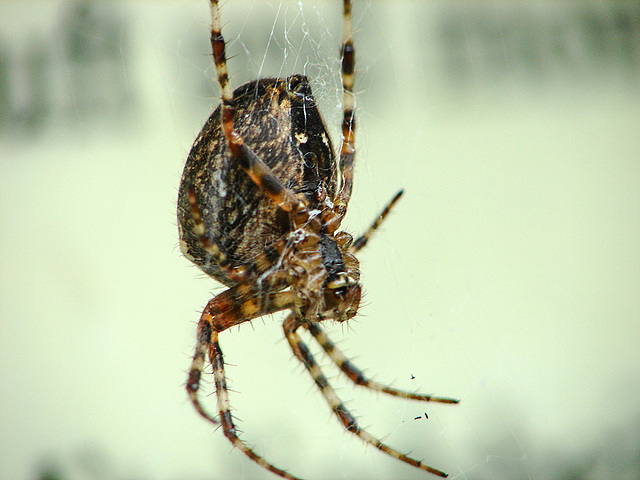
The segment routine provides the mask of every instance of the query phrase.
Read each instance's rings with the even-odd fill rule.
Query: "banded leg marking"
[[[214,262],[224,271],[227,277],[237,282],[246,282],[256,271],[263,272],[273,265],[276,260],[284,255],[287,248],[287,239],[281,239],[265,247],[263,252],[255,258],[252,264],[244,265],[232,268],[228,267],[229,262],[226,255],[220,250],[216,244],[212,243],[206,235],[206,229],[198,205],[194,189],[190,188],[188,192],[188,199],[191,210],[191,216],[194,222],[194,232],[198,237],[200,244],[212,258]],[[188,252],[183,251],[183,253],[188,254]]]
[[[306,345],[296,332],[295,319],[291,316],[286,319],[283,327],[285,335],[294,354],[305,367],[311,376],[327,402],[346,430],[361,438],[365,442],[373,446],[377,449],[401,461],[420,469],[441,477],[447,477],[446,473],[426,465],[420,461],[410,457],[385,444],[360,427],[355,419],[332,388]]]
[[[403,190],[399,190],[394,196],[366,232],[355,241],[349,250],[351,253],[355,253],[362,249],[367,243],[373,234],[378,228],[394,206],[403,194]]]
[[[223,354],[218,342],[218,333],[214,331],[209,350],[210,359],[213,367],[217,397],[217,403],[224,435],[232,444],[240,450],[249,458],[262,467],[275,474],[283,478],[290,480],[302,480],[292,475],[268,462],[258,454],[242,440],[239,438],[236,426],[234,425],[230,408],[230,404],[224,366]]]
[[[245,281],[248,277],[247,273],[244,269],[228,267],[228,260],[225,254],[220,250],[216,244],[212,243],[206,235],[206,229],[198,205],[194,188],[188,189],[188,199],[191,210],[191,216],[194,222],[194,232],[198,237],[200,244],[225,273],[232,280],[239,282]]]
[[[245,143],[243,137],[234,129],[235,107],[232,90],[230,85],[225,48],[225,41],[221,31],[220,13],[218,4],[218,0],[210,0],[210,6],[212,22],[211,31],[211,45],[217,74],[217,78],[222,94],[221,117],[222,128],[232,155],[239,163],[255,184],[262,190],[279,206],[284,210],[288,212],[299,210],[302,208],[300,201],[291,190],[287,189],[273,174],[270,168],[264,164]]]
[[[337,203],[349,204],[353,186],[353,167],[355,156],[355,129],[356,125],[355,116],[355,96],[353,90],[355,74],[355,48],[353,42],[352,20],[351,13],[351,0],[344,0],[343,28],[341,54],[341,74],[343,87],[342,104],[343,111],[342,134],[342,142],[340,152],[341,187],[337,197]]]
[[[426,394],[413,393],[393,388],[367,378],[337,347],[330,339],[318,323],[312,323],[306,327],[336,366],[355,384],[390,395],[413,400],[435,402],[449,404],[455,404],[460,402],[455,399],[439,397]]]
[[[223,102],[232,100],[232,92],[229,81],[228,70],[226,61],[225,42],[221,30],[220,14],[217,0],[210,0],[210,9],[212,21],[211,32],[211,39],[212,51],[216,68],[217,78],[221,88]]]
[[[204,312],[198,324],[197,338],[195,352],[190,369],[186,386],[187,391],[191,402],[199,414],[207,420],[218,426],[219,422],[202,406],[198,394],[201,379],[204,368],[205,359],[211,342],[211,324],[204,317]]]
[[[256,317],[290,308],[294,305],[296,295],[289,291],[278,292],[267,295],[261,295],[256,284],[244,283],[225,291],[210,300],[201,315],[198,325],[196,346],[186,385],[188,395],[197,412],[207,420],[217,425],[219,423],[204,407],[201,403],[198,394],[207,352],[210,351],[213,336],[217,339],[218,333]]]
[[[294,193],[283,185],[274,175],[272,171],[244,142],[240,136],[235,131],[233,132],[243,143],[236,144],[229,140],[229,144],[232,153],[239,163],[255,184],[283,210],[287,212],[295,212],[299,210],[306,210]]]

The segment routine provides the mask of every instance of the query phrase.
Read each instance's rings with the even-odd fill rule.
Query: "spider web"
[[[344,227],[355,235],[364,230],[399,187],[406,194],[360,257],[365,293],[361,314],[347,325],[326,326],[342,349],[379,382],[462,399],[457,407],[402,401],[351,387],[305,336],[336,390],[371,433],[459,479],[638,478],[639,267],[638,91],[640,12],[633,2],[473,2],[355,2],[358,127],[355,190]],[[176,240],[175,193],[188,148],[219,98],[208,40],[209,15],[206,2],[0,2],[0,226],[1,262],[0,317],[0,477],[77,479],[170,478],[272,478],[229,446],[224,436],[194,414],[182,389],[200,307],[220,290],[170,248]],[[251,322],[220,337],[232,390],[231,401],[245,440],[272,463],[304,478],[429,478],[424,474],[387,457],[344,432],[282,338],[280,315]],[[260,76],[308,75],[335,146],[339,145],[340,87],[338,52],[342,27],[339,1],[225,1],[221,8],[233,87]],[[204,402],[215,409],[214,394]]]

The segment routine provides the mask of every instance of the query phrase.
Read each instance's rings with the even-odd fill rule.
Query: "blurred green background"
[[[357,235],[400,187],[407,193],[360,257],[366,294],[360,315],[346,326],[329,326],[342,348],[380,382],[462,399],[456,407],[402,401],[354,389],[327,365],[327,371],[342,396],[373,434],[460,479],[638,479],[640,473],[640,5],[634,1],[355,2],[358,109],[356,188],[344,227]],[[0,479],[248,479],[273,477],[249,461],[192,410],[183,387],[191,357],[199,311],[221,288],[180,256],[174,208],[181,171],[191,143],[219,98],[208,42],[209,13],[206,1],[3,1],[0,11]],[[245,439],[273,463],[295,474],[318,479],[421,479],[429,476],[393,460],[346,434],[282,339],[279,314],[224,332],[221,339],[233,391],[230,398]],[[336,145],[340,118],[339,48],[341,17],[339,1],[227,1],[221,7],[234,87],[259,76],[309,75]],[[214,409],[213,394],[204,401]]]

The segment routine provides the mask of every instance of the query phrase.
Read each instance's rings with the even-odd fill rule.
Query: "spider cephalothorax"
[[[202,416],[214,423],[220,423],[226,437],[256,463],[281,477],[293,480],[297,478],[266,461],[240,439],[231,415],[223,358],[218,339],[220,333],[238,324],[278,311],[290,310],[283,324],[284,334],[296,358],[305,366],[336,416],[347,430],[392,457],[439,476],[445,474],[388,446],[361,428],[332,388],[298,333],[300,329],[307,330],[344,374],[356,384],[391,395],[417,400],[454,404],[457,400],[401,391],[370,380],[343,355],[321,329],[320,322],[327,320],[343,322],[355,316],[361,300],[360,270],[355,255],[365,244],[403,192],[397,194],[367,231],[355,241],[350,234],[339,230],[351,196],[355,153],[354,131],[355,125],[353,86],[355,55],[352,39],[350,0],[344,0],[344,23],[342,49],[343,116],[341,148],[336,156],[306,76],[294,75],[281,79],[262,79],[247,83],[232,92],[230,88],[217,0],[210,0],[212,19],[211,41],[218,79],[222,92],[222,102],[206,122],[192,148],[183,171],[178,200],[178,222],[181,252],[207,274],[230,288],[209,301],[200,318],[194,357],[186,386],[193,405]],[[198,392],[207,355],[212,365],[216,388],[219,421],[210,415],[200,403]]]
[[[311,221],[305,226],[309,229],[294,231],[294,238],[299,231],[300,241],[293,243],[293,252],[290,259],[283,262],[288,267],[289,281],[292,289],[296,294],[295,310],[299,317],[309,322],[331,319],[341,322],[353,317],[357,312],[361,296],[359,265],[357,259],[349,250],[353,239],[347,232],[338,232],[335,236],[327,231],[326,224],[320,216],[320,222]]]

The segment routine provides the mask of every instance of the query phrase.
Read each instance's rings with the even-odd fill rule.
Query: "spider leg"
[[[453,404],[459,403],[459,400],[433,396],[426,394],[413,393],[393,388],[369,379],[355,366],[351,362],[336,346],[327,335],[317,322],[305,326],[329,357],[354,384],[358,385],[390,395],[414,400]]]
[[[402,195],[404,190],[399,190],[394,196],[366,232],[355,241],[349,250],[351,253],[355,253],[362,249],[365,246],[372,235],[377,229],[393,207]]]
[[[223,292],[210,300],[202,313],[198,323],[196,347],[189,372],[186,387],[190,400],[199,414],[209,421],[215,424],[219,423],[201,404],[198,394],[207,351],[211,354],[212,335],[216,338],[219,333],[231,327],[260,316],[290,308],[295,302],[294,294],[289,291],[283,291],[264,295],[260,294],[259,286],[255,283],[246,282]]]
[[[239,282],[247,280],[249,272],[245,269],[233,268],[229,267],[228,257],[220,250],[216,244],[212,243],[206,235],[206,229],[198,206],[194,188],[192,186],[188,191],[188,199],[191,210],[191,217],[194,222],[194,232],[197,236],[200,244],[211,258],[210,262],[218,264],[220,268],[224,270],[226,276],[232,280]],[[189,257],[188,247],[186,243],[181,243],[181,249],[183,254]]]
[[[204,312],[198,324],[196,345],[194,354],[188,376],[186,387],[191,402],[198,413],[207,420],[215,424],[219,423],[203,406],[200,402],[198,394],[202,373],[204,368],[205,358],[210,344],[211,334],[211,325],[204,318]]]
[[[238,437],[238,432],[234,424],[230,408],[230,404],[224,368],[223,354],[218,342],[218,332],[213,332],[209,348],[209,355],[213,367],[217,397],[217,405],[220,416],[223,431],[226,438],[252,460],[262,467],[275,474],[283,478],[291,480],[302,480],[297,477],[291,475],[285,471],[274,466],[258,454],[242,440]]]
[[[217,0],[210,0],[210,7],[212,20],[211,35],[211,42],[214,61],[216,68],[218,82],[222,91],[221,120],[222,128],[232,155],[256,185],[280,207],[285,211],[289,212],[306,211],[304,206],[293,192],[282,184],[274,175],[272,171],[245,143],[243,137],[234,129],[234,121],[236,108],[229,80],[225,49],[225,41],[221,32],[220,14]]]
[[[348,204],[351,196],[353,185],[353,167],[355,156],[355,96],[353,91],[355,63],[355,48],[353,42],[353,37],[351,13],[351,0],[344,0],[343,27],[341,54],[341,73],[343,88],[342,106],[343,110],[342,133],[342,142],[340,152],[339,166],[342,175],[340,190],[334,203]]]
[[[220,269],[224,271],[225,276],[238,283],[247,282],[252,278],[265,272],[274,266],[274,262],[285,257],[290,247],[286,237],[280,239],[265,247],[259,255],[252,259],[252,263],[234,267],[230,267],[228,258],[218,247],[215,243],[212,243],[206,235],[206,228],[201,215],[193,186],[188,191],[188,199],[191,210],[191,217],[194,222],[193,232],[197,235],[200,245],[210,257],[210,262],[217,264]],[[281,278],[277,276],[270,276],[268,280],[260,279],[262,287],[274,286],[276,280]],[[188,245],[181,243],[182,253],[189,257]],[[307,242],[311,241],[310,237]]]
[[[283,324],[284,332],[288,342],[295,356],[305,367],[311,376],[335,415],[336,415],[346,430],[361,438],[365,442],[372,445],[377,449],[401,461],[420,469],[441,477],[447,477],[446,473],[426,465],[420,461],[410,457],[383,443],[377,438],[373,436],[359,426],[353,416],[343,403],[329,383],[306,345],[299,336],[296,331],[298,327],[298,321],[294,315],[290,315]]]

